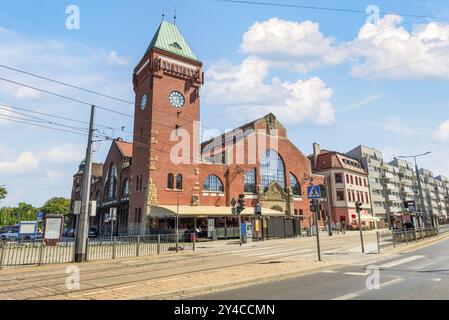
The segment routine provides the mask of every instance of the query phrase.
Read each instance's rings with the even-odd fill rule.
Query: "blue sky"
[[[134,101],[131,81],[133,69],[145,51],[165,12],[167,21],[172,21],[173,11],[177,8],[177,24],[191,47],[204,63],[206,85],[202,91],[202,113],[203,125],[221,130],[236,127],[267,112],[274,112],[288,129],[290,137],[307,155],[313,142],[321,142],[321,147],[346,152],[361,143],[384,151],[387,160],[398,154],[409,154],[431,150],[435,153],[420,163],[435,173],[449,175],[449,89],[449,5],[443,1],[367,1],[300,1],[284,0],[283,3],[365,10],[368,5],[375,4],[381,11],[430,16],[447,17],[442,19],[381,16],[378,24],[366,25],[366,14],[233,4],[213,0],[115,1],[18,1],[1,1],[0,24],[0,63],[103,92],[129,100]],[[70,196],[72,178],[84,153],[85,137],[12,123],[0,119],[0,185],[7,185],[10,195],[1,205],[13,205],[22,200],[38,206],[52,196]],[[89,107],[5,83],[0,80],[0,103],[88,121]],[[132,106],[35,79],[0,68],[0,77],[23,82],[132,115]],[[99,110],[98,123],[132,130],[132,119]],[[80,8],[80,30],[67,30],[66,25],[66,7],[73,4]],[[95,145],[97,161],[103,159],[110,143],[104,142]],[[359,77],[418,60],[422,62],[367,77]],[[105,129],[106,134],[131,138],[129,134]]]

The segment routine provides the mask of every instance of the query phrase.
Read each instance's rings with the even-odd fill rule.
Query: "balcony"
[[[383,175],[384,178],[391,180],[393,180],[395,177],[392,173],[388,172],[384,172]]]
[[[386,189],[389,190],[396,191],[398,189],[395,185],[387,183],[386,185]]]
[[[409,187],[403,187],[402,190],[402,192],[410,194],[413,194],[414,193],[412,189]]]
[[[393,202],[396,201],[396,202],[401,200],[400,199],[398,196],[394,195],[387,195],[388,202],[389,201]]]

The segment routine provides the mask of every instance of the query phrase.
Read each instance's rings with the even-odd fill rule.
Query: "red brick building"
[[[307,199],[306,190],[312,177],[311,161],[288,139],[287,131],[272,113],[200,145],[200,93],[204,80],[201,61],[197,58],[175,25],[163,21],[157,31],[146,52],[134,71],[133,79],[135,95],[134,136],[131,155],[129,143],[123,152],[122,142],[114,144],[104,165],[102,184],[97,190],[101,195],[100,213],[96,218],[101,224],[101,212],[113,206],[118,206],[125,211],[128,207],[120,196],[111,202],[107,195],[111,195],[111,165],[115,164],[117,171],[117,194],[121,194],[124,182],[129,180],[129,211],[121,217],[128,215],[127,234],[146,234],[174,228],[175,217],[179,216],[181,229],[191,229],[198,227],[205,230],[212,227],[238,226],[238,219],[232,216],[232,201],[244,193],[247,207],[242,214],[246,220],[254,220],[254,206],[261,205],[263,220],[278,219],[292,219],[301,215],[305,227],[311,222],[310,203]],[[314,176],[314,184],[321,184],[324,177]],[[129,162],[129,166],[122,167],[123,159]]]

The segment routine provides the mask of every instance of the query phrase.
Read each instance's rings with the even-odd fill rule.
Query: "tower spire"
[[[175,5],[174,10],[174,25],[176,25],[177,14],[176,7]]]
[[[162,16],[162,21],[166,20],[165,19],[165,13],[163,13]]]

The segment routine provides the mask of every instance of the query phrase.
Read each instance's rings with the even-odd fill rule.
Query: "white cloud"
[[[448,52],[449,48],[449,24],[445,24],[433,22],[426,24],[416,25],[410,32],[401,26],[402,18],[396,15],[386,15],[377,25],[369,24],[364,25],[359,32],[358,37],[354,42],[350,55],[359,61],[351,72],[355,76],[359,76],[403,65],[402,67],[393,69],[376,76],[397,79],[408,79],[413,78],[418,79],[432,77],[449,78],[449,55],[439,56]],[[428,59],[428,57],[441,56],[437,58]],[[416,61],[422,61],[416,63],[404,65]]]
[[[325,65],[334,65],[343,62],[346,54],[342,51],[331,53],[337,46],[335,39],[331,37],[325,37],[320,31],[319,24],[311,21],[297,22],[289,21],[276,18],[272,18],[263,22],[257,22],[244,34],[241,46],[241,51],[249,55],[256,55],[261,58],[265,59],[278,66],[301,72],[306,72],[312,69]]]
[[[402,119],[394,117],[388,117],[382,124],[383,129],[396,135],[405,136],[409,136],[413,134],[415,132],[413,127],[408,124],[404,123]]]
[[[36,100],[40,98],[41,96],[40,92],[36,90],[34,90],[30,88],[22,87],[17,87],[12,93],[15,98],[23,100]]]
[[[323,35],[318,23],[310,21],[298,22],[284,20],[277,18],[272,18],[263,22],[255,22],[244,35],[241,45],[242,52],[270,62],[270,66],[274,66],[292,71],[305,72],[331,65],[337,65],[347,62],[352,62],[351,72],[353,76],[361,76],[382,71],[389,70],[372,76],[396,79],[418,79],[435,77],[449,79],[449,24],[433,22],[415,25],[411,30],[407,30],[402,24],[402,17],[395,15],[386,15],[376,24],[367,23],[361,27],[356,38],[348,42],[338,41],[333,37]]]
[[[84,156],[84,150],[83,146],[73,144],[69,143],[59,147],[55,147],[51,149],[46,153],[42,154],[42,158],[47,160],[51,162],[59,163],[70,162],[79,162]]]
[[[243,110],[254,116],[261,116],[272,111],[283,123],[298,123],[306,121],[310,121],[320,125],[331,125],[335,120],[335,111],[330,101],[334,91],[327,87],[321,79],[316,77],[306,80],[299,80],[295,82],[283,81],[278,78],[272,78],[270,82],[266,82],[270,70],[269,63],[256,57],[249,57],[238,65],[233,65],[226,61],[222,61],[207,70],[208,80],[204,93],[206,103],[212,103]]]
[[[434,133],[433,136],[434,140],[435,140],[441,143],[448,144],[449,144],[449,120],[443,122]]]
[[[22,174],[33,171],[33,170],[37,169],[39,165],[39,161],[37,157],[33,153],[29,152],[25,152],[20,155],[17,159],[10,161],[0,161],[0,173],[5,174]]]
[[[129,59],[128,58],[119,56],[117,52],[115,51],[110,51],[107,57],[107,63],[110,65],[116,65],[120,66],[129,65],[130,63]]]

